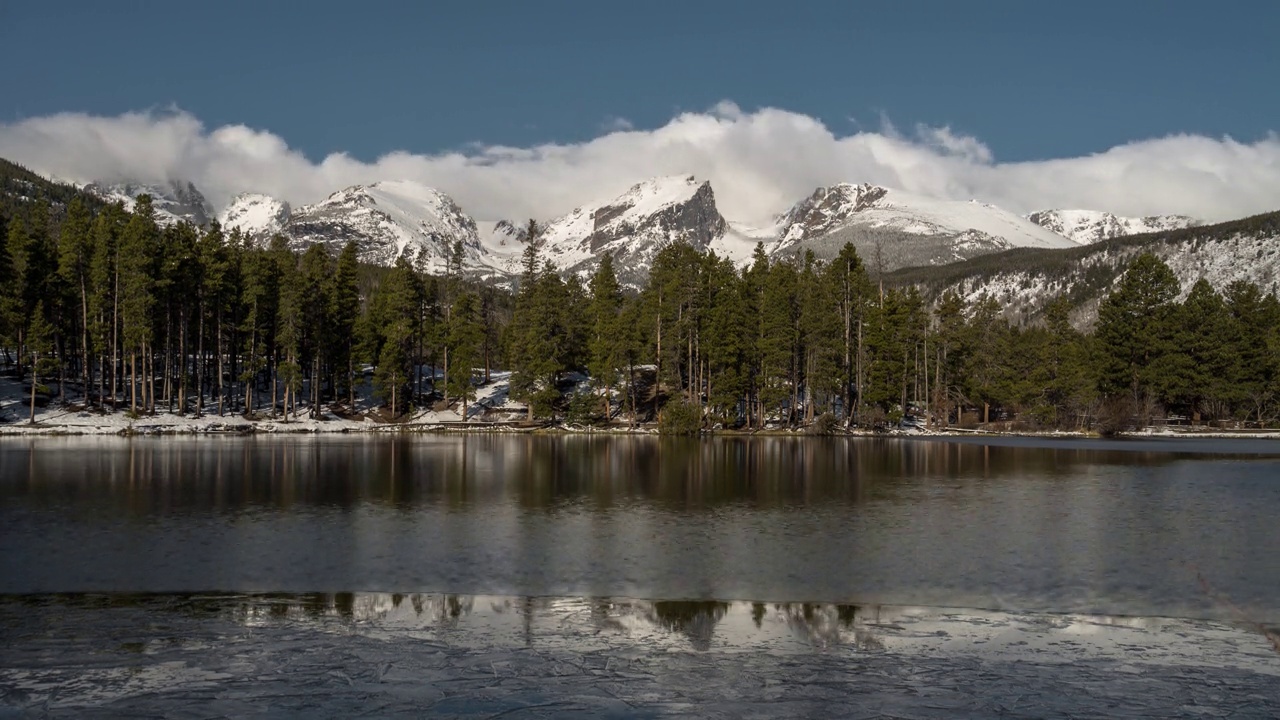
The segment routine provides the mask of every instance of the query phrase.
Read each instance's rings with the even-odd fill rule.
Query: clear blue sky
[[[475,142],[521,146],[593,138],[610,118],[626,118],[640,128],[657,127],[680,111],[705,109],[725,98],[748,110],[771,105],[821,118],[836,134],[879,127],[882,114],[899,126],[945,125],[980,138],[1003,160],[1075,156],[1129,141],[1182,131],[1251,141],[1280,128],[1280,2],[1040,1],[926,2],[636,0],[469,2],[346,0],[177,2],[0,0],[0,47],[9,67],[0,77],[0,123],[69,110],[104,114],[177,105],[213,127],[234,122],[272,131],[314,159],[338,150],[368,161],[387,151],[440,152]]]

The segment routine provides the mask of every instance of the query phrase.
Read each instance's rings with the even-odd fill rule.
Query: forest
[[[0,221],[0,345],[5,372],[24,383],[33,422],[39,402],[77,403],[94,412],[209,414],[283,417],[367,414],[382,422],[404,421],[420,408],[466,407],[497,372],[509,372],[510,398],[527,405],[528,422],[594,425],[656,423],[665,432],[692,433],[705,429],[809,428],[811,432],[913,425],[1121,431],[1166,420],[1274,425],[1280,413],[1280,308],[1276,296],[1242,281],[1220,289],[1200,280],[1184,296],[1175,273],[1152,254],[1139,255],[1098,307],[1096,324],[1084,332],[1072,326],[1070,300],[1056,299],[1035,322],[1013,324],[990,296],[966,302],[952,292],[928,304],[915,286],[877,277],[849,244],[829,263],[806,256],[770,259],[760,247],[745,268],[683,243],[661,249],[642,288],[624,292],[608,256],[590,277],[563,277],[538,256],[538,223],[529,221],[522,273],[512,291],[468,279],[456,244],[446,272],[434,276],[406,256],[387,269],[360,265],[354,243],[334,255],[323,244],[295,250],[281,236],[261,245],[219,227],[158,226],[148,196],[139,196],[132,211],[75,197],[37,197],[6,205]],[[357,398],[372,395],[377,407],[361,406]]]

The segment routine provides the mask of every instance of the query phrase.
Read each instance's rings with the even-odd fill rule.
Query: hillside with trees
[[[1272,283],[1182,281],[1158,248],[1225,242],[1274,233],[1280,214],[1044,255],[1027,250],[945,268],[905,271],[878,282],[851,244],[828,262],[805,256],[771,260],[760,247],[746,268],[683,243],[668,244],[657,253],[647,281],[638,292],[623,292],[613,262],[606,259],[588,280],[561,276],[539,256],[539,226],[529,221],[521,277],[514,293],[467,279],[462,271],[463,248],[455,247],[443,273],[431,273],[404,256],[388,269],[362,266],[350,244],[336,254],[319,244],[297,252],[279,236],[261,245],[213,224],[201,230],[186,222],[160,228],[145,194],[128,213],[121,204],[97,205],[67,186],[41,185],[12,167],[6,170],[0,253],[0,356],[7,374],[29,391],[31,419],[38,404],[53,401],[83,412],[268,417],[366,417],[379,422],[404,422],[426,408],[455,408],[465,418],[479,391],[503,378],[525,421],[604,425],[658,424],[664,431],[883,428],[905,421],[935,427],[1004,423],[999,427],[1121,430],[1158,421],[1169,413],[1197,420],[1274,424],[1280,412],[1280,306]],[[1020,272],[1047,288],[1034,312],[963,283]],[[1085,333],[1071,321],[1086,303],[1095,303],[1097,322]],[[11,405],[4,414],[8,423],[29,417]]]
[[[1235,281],[1250,282],[1270,294],[1280,289],[1280,211],[1218,224],[1120,237],[1066,250],[1017,249],[943,266],[906,268],[886,275],[886,283],[896,286],[914,285],[932,302],[952,291],[971,302],[984,294],[998,298],[1010,320],[1020,323],[1042,320],[1049,302],[1064,296],[1073,308],[1073,320],[1077,326],[1090,326],[1096,318],[1100,301],[1111,292],[1129,264],[1142,253],[1153,254],[1171,267],[1180,282],[1180,300],[1201,277],[1222,290]]]

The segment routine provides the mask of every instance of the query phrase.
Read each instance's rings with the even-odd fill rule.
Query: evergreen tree
[[[91,342],[89,304],[93,244],[92,219],[82,199],[78,196],[69,203],[66,216],[62,224],[59,246],[59,272],[65,285],[74,289],[77,300],[77,321],[79,326],[80,364],[82,386],[87,405],[90,392],[93,349]]]
[[[400,416],[402,407],[409,406],[404,393],[408,386],[418,327],[416,319],[423,292],[417,276],[411,264],[402,257],[396,263],[375,292],[371,301],[370,318],[373,335],[370,356],[376,359],[374,381],[376,394],[389,404],[392,416]]]
[[[826,267],[825,276],[828,292],[835,302],[841,349],[841,382],[842,406],[846,423],[852,418],[856,403],[862,403],[863,364],[864,358],[862,343],[866,312],[872,295],[872,288],[865,267],[852,243],[845,243],[836,258]]]
[[[702,346],[706,361],[706,395],[713,410],[726,424],[735,425],[747,418],[746,397],[749,391],[748,365],[753,349],[749,335],[753,318],[749,318],[742,300],[744,287],[731,262],[710,255],[705,273],[708,296],[706,300],[707,325],[702,335]]]
[[[1043,339],[1038,353],[1026,353],[1036,361],[1027,376],[1034,389],[1040,389],[1031,396],[1031,401],[1039,410],[1039,419],[1051,425],[1058,426],[1070,415],[1081,417],[1094,399],[1096,382],[1090,369],[1093,365],[1089,356],[1088,340],[1070,324],[1070,303],[1064,298],[1058,298],[1047,306],[1045,314],[1046,320]]]
[[[91,335],[94,346],[100,349],[99,368],[99,406],[104,407],[109,396],[112,408],[116,409],[120,376],[119,316],[120,276],[118,259],[119,241],[128,218],[122,203],[117,202],[104,208],[93,221],[93,251],[90,263],[90,295]]]
[[[32,371],[30,401],[30,423],[35,425],[36,419],[37,395],[41,377],[55,371],[58,366],[58,361],[54,354],[54,327],[47,321],[43,302],[38,300],[30,322],[28,349],[31,355],[31,365]]]
[[[589,371],[596,384],[603,392],[603,415],[606,425],[610,417],[610,401],[617,376],[625,355],[625,337],[620,326],[623,297],[613,266],[612,257],[606,253],[591,279],[590,288],[591,299],[588,315],[591,326]]]
[[[1096,333],[1102,353],[1103,365],[1100,386],[1105,395],[1128,391],[1135,398],[1148,396],[1159,401],[1169,369],[1165,365],[1174,349],[1172,323],[1179,286],[1176,277],[1167,265],[1151,254],[1142,254],[1130,264],[1117,287],[1100,305]]]
[[[129,388],[130,410],[134,415],[148,408],[147,359],[153,338],[154,306],[154,265],[157,259],[158,233],[150,196],[144,194],[138,196],[133,212],[121,235],[118,255],[119,271],[119,302],[122,333],[122,345],[129,361]]]
[[[483,340],[483,326],[480,316],[480,302],[477,294],[465,292],[458,296],[450,316],[449,339],[448,345],[452,361],[448,373],[447,382],[453,395],[461,400],[463,419],[467,417],[469,400],[475,398],[475,388],[473,382],[474,368],[481,358],[481,347]]]
[[[1172,375],[1162,383],[1169,388],[1171,398],[1186,404],[1197,420],[1203,415],[1221,417],[1227,414],[1227,406],[1235,397],[1240,379],[1236,374],[1239,346],[1236,327],[1221,297],[1203,277],[1192,288],[1188,296],[1174,314],[1175,330],[1173,353],[1169,366]]]
[[[331,353],[333,366],[338,373],[337,393],[347,397],[348,406],[355,407],[355,371],[354,367],[356,324],[361,311],[358,281],[357,247],[354,241],[349,241],[341,251],[328,293],[331,305],[329,310],[332,326],[331,340],[332,346]]]
[[[332,287],[333,261],[324,245],[313,244],[302,255],[298,279],[301,305],[299,309],[302,319],[302,332],[300,338],[300,359],[305,367],[310,386],[309,398],[311,418],[318,418],[321,402],[321,379],[326,351],[333,346],[329,314],[333,301],[329,294]]]

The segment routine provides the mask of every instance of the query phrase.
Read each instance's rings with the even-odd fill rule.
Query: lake
[[[1021,696],[1031,716],[1102,714],[1202,714],[1187,707],[1227,708],[1240,716],[1273,717],[1280,706],[1280,658],[1263,634],[1280,622],[1280,440],[1114,440],[745,437],[667,441],[651,437],[510,435],[0,439],[0,708],[112,714],[215,706],[248,713],[247,697],[277,698],[273,714],[353,713],[381,695],[389,712],[569,714],[806,714],[846,705],[926,716],[988,716]],[[299,654],[328,658],[268,683],[236,658],[245,651],[296,666]],[[856,662],[861,684],[818,687],[794,679],[851,671]],[[915,691],[931,673],[947,678],[945,700]],[[1066,688],[1096,684],[1093,701]],[[793,678],[774,693],[768,679]],[[127,682],[107,672],[132,667]],[[476,677],[477,657],[494,664]]]

